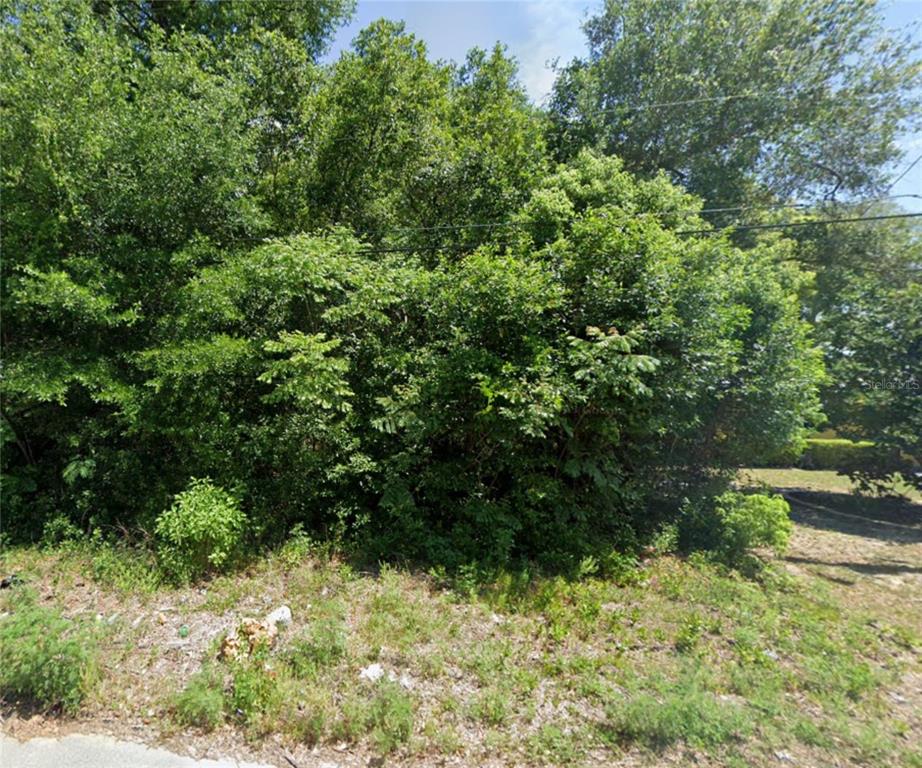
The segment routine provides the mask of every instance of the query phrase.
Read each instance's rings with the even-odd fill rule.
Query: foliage
[[[334,619],[324,619],[316,621],[299,637],[292,641],[286,654],[286,661],[298,677],[313,677],[321,670],[338,662],[345,656],[347,649],[347,635],[342,622]]]
[[[21,597],[13,613],[0,617],[0,692],[46,709],[59,708],[69,713],[75,712],[92,687],[97,673],[97,654],[96,639],[91,632],[77,623],[64,617],[56,610],[38,604],[34,597]]]
[[[209,731],[219,726],[224,720],[224,694],[222,680],[215,669],[208,667],[195,674],[180,693],[176,696],[173,706],[176,719],[181,725],[194,726]]]
[[[584,26],[590,54],[559,70],[550,109],[552,141],[560,158],[571,158],[580,147],[594,146],[623,158],[629,170],[646,175],[665,170],[673,180],[718,205],[764,200],[766,190],[780,198],[872,190],[880,186],[887,166],[900,158],[896,136],[918,124],[919,94],[913,87],[922,66],[910,35],[884,30],[875,3],[844,0],[794,0],[790,2],[738,2],[734,0],[609,0]]]
[[[736,705],[723,702],[693,675],[686,672],[679,681],[672,684],[662,681],[650,692],[638,692],[622,703],[610,707],[608,711],[608,726],[614,734],[628,741],[637,741],[651,748],[663,748],[679,742],[706,748],[741,739],[752,729],[752,720],[748,712]]]
[[[706,479],[724,484],[732,469],[797,440],[819,415],[816,391],[822,367],[798,308],[808,280],[792,260],[793,242],[772,234],[742,247],[708,232],[699,201],[660,176],[638,181],[620,161],[584,150],[554,170],[547,159],[542,118],[531,107],[504,50],[473,51],[461,67],[429,61],[424,45],[396,23],[376,21],[329,67],[315,63],[316,49],[344,4],[320,4],[326,22],[311,27],[303,4],[256,15],[238,3],[219,8],[69,1],[64,7],[15,3],[16,23],[2,23],[4,183],[4,275],[3,484],[11,492],[14,536],[37,539],[47,521],[62,515],[78,529],[157,529],[162,562],[175,579],[187,579],[227,565],[241,541],[244,509],[255,541],[277,542],[296,525],[318,540],[360,540],[373,558],[422,558],[454,568],[475,562],[490,568],[532,558],[569,573],[606,561],[614,545],[629,551],[675,514],[680,499]],[[219,488],[234,489],[239,508]]]
[[[237,499],[207,479],[193,479],[186,491],[178,494],[172,506],[158,517],[156,527],[159,560],[164,570],[177,581],[187,581],[221,569],[231,563],[240,550],[247,518],[240,509]]]
[[[380,753],[387,754],[394,751],[409,740],[413,730],[414,716],[414,705],[412,697],[396,683],[384,679],[375,684],[375,689],[371,695],[359,694],[349,698],[343,704],[342,717],[333,729],[336,737],[352,741],[368,734]]]
[[[922,486],[919,467],[922,462],[922,404],[918,361],[922,352],[922,337],[917,320],[922,309],[922,286],[919,279],[919,265],[922,258],[922,238],[919,227],[900,220],[873,224],[854,224],[820,229],[800,238],[803,260],[817,273],[814,288],[805,298],[806,311],[814,322],[830,376],[822,394],[826,412],[837,433],[854,440],[875,442],[877,449],[852,468],[855,476],[866,481],[888,481],[897,471],[918,488]],[[893,210],[879,206],[874,212],[888,213]]]
[[[800,461],[801,465],[808,468],[840,470],[857,469],[868,462],[866,458],[874,454],[874,444],[868,441],[861,441],[855,442],[844,439],[820,439],[815,438],[806,440],[807,448]]]
[[[276,678],[267,663],[264,650],[247,659],[235,662],[230,665],[230,686],[225,696],[225,707],[228,714],[242,722],[257,725],[260,718],[277,710],[280,702],[279,697],[280,693]]]
[[[781,496],[727,492],[714,499],[687,503],[684,514],[680,521],[679,544],[686,551],[702,550],[709,551],[724,562],[732,566],[743,564],[746,555],[754,548],[768,547],[780,555],[786,547],[793,528],[789,518],[789,506]]]

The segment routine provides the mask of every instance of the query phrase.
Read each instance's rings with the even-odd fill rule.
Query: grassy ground
[[[4,730],[18,737],[81,730],[159,742],[191,754],[233,753],[283,766],[451,765],[466,766],[562,765],[845,766],[922,766],[922,673],[919,610],[922,593],[922,506],[904,501],[855,500],[822,473],[797,471],[751,471],[743,482],[769,482],[788,494],[797,526],[789,555],[751,580],[702,561],[652,557],[616,581],[587,578],[578,583],[511,575],[490,584],[443,584],[434,576],[389,569],[365,574],[298,541],[241,574],[180,591],[157,585],[147,565],[130,554],[98,549],[49,552],[16,548],[3,554],[2,573],[18,572],[26,583],[0,592],[0,612],[15,613],[30,590],[37,606],[60,611],[95,649],[96,672],[85,680],[87,695],[75,716],[35,715],[13,700],[4,703]],[[238,662],[218,660],[221,639],[247,617],[260,617],[284,603],[295,617],[276,644]],[[360,675],[375,663],[384,674],[375,682]]]

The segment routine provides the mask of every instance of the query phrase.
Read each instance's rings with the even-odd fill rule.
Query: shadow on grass
[[[867,497],[850,494],[821,492],[796,489],[780,489],[791,506],[791,518],[800,525],[897,543],[909,544],[922,542],[922,506],[903,499]]]
[[[790,562],[802,564],[845,568],[861,574],[870,575],[922,574],[922,567],[915,566],[909,563],[892,561],[880,563],[872,563],[841,561],[832,561],[796,556],[788,556],[784,559]]]

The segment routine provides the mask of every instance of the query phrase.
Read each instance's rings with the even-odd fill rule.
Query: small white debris
[[[773,650],[768,649],[763,651],[763,654],[768,658],[776,662],[779,658],[779,655]]]
[[[291,623],[292,619],[292,613],[290,608],[286,605],[282,605],[267,615],[264,623],[271,625],[280,625],[285,626]]]
[[[414,682],[411,676],[407,672],[400,675],[398,682],[405,689],[410,690],[414,687]]]
[[[788,753],[784,751],[776,751],[774,754],[776,759],[782,762],[795,762],[794,758]]]
[[[374,663],[361,670],[359,675],[360,679],[368,680],[372,682],[376,682],[382,678],[385,674],[385,671],[382,665],[378,663]]]

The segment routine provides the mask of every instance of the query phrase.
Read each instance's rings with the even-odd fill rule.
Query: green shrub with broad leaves
[[[687,502],[679,526],[679,546],[686,551],[708,551],[724,562],[733,566],[742,564],[746,556],[755,549],[767,548],[780,555],[785,550],[793,529],[789,516],[790,509],[788,504],[781,496],[727,492],[713,498]]]
[[[316,541],[358,540],[374,558],[422,559],[456,569],[465,564],[493,567],[528,559],[575,573],[585,561],[603,564],[613,545],[629,551],[676,514],[680,500],[708,478],[726,482],[734,469],[795,441],[818,415],[817,385],[823,367],[799,311],[807,281],[790,240],[771,230],[742,240],[711,231],[704,202],[659,175],[633,177],[616,158],[575,150],[557,167],[546,152],[543,126],[503,51],[474,51],[457,70],[426,58],[425,46],[391,21],[374,22],[331,66],[311,62],[338,13],[308,23],[310,3],[255,16],[241,6],[218,14],[178,9],[133,27],[113,4],[72,1],[19,5],[0,25],[3,117],[0,138],[10,165],[4,179],[2,479],[10,537],[35,541],[47,522],[62,517],[81,530],[155,531],[162,564],[173,579],[186,580],[230,565],[242,542],[244,511],[254,544],[276,543],[297,525]],[[71,534],[54,521],[49,538]]]
[[[172,506],[158,517],[156,524],[159,562],[166,573],[176,581],[185,582],[225,568],[240,554],[246,525],[246,517],[234,496],[206,479],[192,479],[187,490],[177,495]]]

